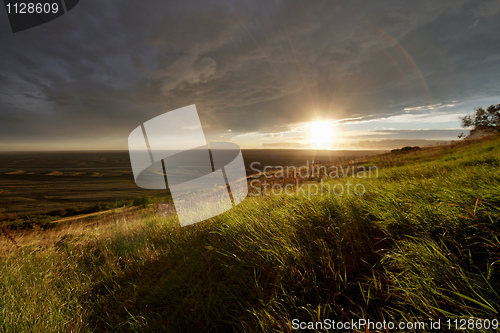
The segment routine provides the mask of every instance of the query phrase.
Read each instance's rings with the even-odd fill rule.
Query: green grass
[[[305,321],[354,319],[424,321],[430,318],[500,318],[500,141],[498,137],[479,141],[423,150],[406,154],[389,154],[372,158],[365,164],[378,166],[379,177],[354,179],[346,178],[330,180],[331,184],[348,182],[361,183],[367,188],[363,196],[334,195],[250,197],[231,211],[201,223],[180,228],[174,218],[160,218],[152,212],[143,216],[118,216],[98,226],[43,231],[14,235],[21,247],[18,251],[5,237],[2,241],[0,276],[0,330],[7,332],[54,332],[122,331],[141,332],[278,332],[291,331],[291,319],[298,318]]]

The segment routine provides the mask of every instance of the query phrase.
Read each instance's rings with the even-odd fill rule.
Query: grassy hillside
[[[421,321],[463,318],[499,319],[500,304],[500,139],[496,137],[452,146],[430,148],[404,154],[388,154],[371,158],[366,164],[378,166],[378,177],[331,179],[322,186],[361,182],[367,191],[364,195],[280,195],[249,197],[234,209],[208,221],[180,229],[174,218],[162,218],[153,212],[116,215],[96,226],[70,226],[63,229],[13,234],[19,249],[6,236],[1,239],[0,294],[0,330],[7,332],[65,332],[112,331],[163,332],[253,332],[257,331],[278,332],[291,331],[293,319],[316,321],[328,318],[337,321],[356,319]]]

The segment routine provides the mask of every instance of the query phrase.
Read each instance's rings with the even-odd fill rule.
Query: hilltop
[[[450,145],[425,148],[404,153],[373,156],[357,162],[356,166],[377,166],[378,173],[368,177],[351,176],[305,180],[302,184],[333,188],[361,183],[365,190],[362,195],[337,195],[330,190],[309,195],[291,194],[250,196],[233,210],[204,222],[180,229],[174,217],[157,214],[153,208],[116,214],[90,226],[76,225],[53,230],[14,234],[19,250],[7,238],[3,238],[1,251],[0,298],[3,320],[0,325],[2,331],[75,331],[198,332],[202,331],[275,332],[290,331],[296,321],[313,322],[329,319],[337,321],[358,320],[424,322],[440,319],[490,319],[489,326],[500,311],[500,241],[500,137],[492,136],[478,140],[461,141]],[[275,185],[283,180],[274,178]]]

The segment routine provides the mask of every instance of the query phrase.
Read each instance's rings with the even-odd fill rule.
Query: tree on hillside
[[[482,130],[488,132],[500,132],[500,104],[492,105],[485,110],[482,108],[475,108],[475,115],[468,115],[460,118],[462,127],[466,128],[473,127],[471,131],[475,131]]]

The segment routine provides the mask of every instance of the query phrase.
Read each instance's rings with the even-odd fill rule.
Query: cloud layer
[[[207,135],[226,132],[231,137],[244,133],[273,133],[285,131],[295,124],[311,121],[317,118],[339,120],[348,118],[379,119],[410,114],[418,115],[433,105],[454,105],[443,110],[443,114],[462,114],[472,103],[499,103],[500,87],[497,83],[500,70],[500,2],[463,0],[431,2],[403,1],[271,1],[250,3],[245,1],[150,1],[146,2],[113,0],[107,1],[83,1],[65,16],[38,27],[14,35],[5,20],[0,22],[1,49],[0,78],[0,148],[65,144],[82,149],[126,149],[127,134],[139,124],[168,110],[196,103]]]

